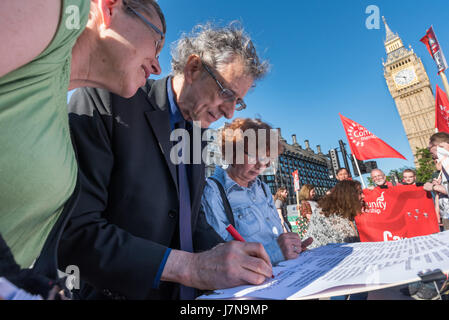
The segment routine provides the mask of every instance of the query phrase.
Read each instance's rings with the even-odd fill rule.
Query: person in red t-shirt
[[[405,169],[403,172],[403,180],[402,184],[405,185],[415,185],[416,183],[416,174],[414,170],[410,169]]]
[[[388,182],[385,174],[382,170],[378,169],[373,169],[371,172],[371,178],[375,186],[370,188],[370,189],[374,189],[376,187],[380,187],[385,186],[390,187],[394,185],[390,182]]]

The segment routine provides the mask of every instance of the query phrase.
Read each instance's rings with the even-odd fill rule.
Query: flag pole
[[[297,203],[298,209],[300,205],[299,198],[299,190],[296,191],[296,197]]]
[[[446,93],[446,94],[449,100],[449,84],[446,76],[444,72],[445,71],[441,71],[440,74]]]
[[[356,158],[354,154],[352,154],[352,155],[354,159],[354,163],[355,161],[356,167],[358,172],[362,183],[363,189],[366,189],[366,186],[362,175],[358,164],[358,160]]]

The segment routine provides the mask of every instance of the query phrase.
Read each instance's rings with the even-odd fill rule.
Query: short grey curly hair
[[[180,39],[172,45],[172,74],[177,75],[182,74],[189,57],[192,55],[197,55],[208,65],[217,69],[232,62],[237,58],[241,58],[246,69],[246,73],[255,80],[261,79],[268,72],[269,66],[268,61],[262,61],[258,56],[250,38],[245,32],[238,22],[231,22],[227,27],[216,27],[209,23],[195,26],[191,34],[183,34]]]

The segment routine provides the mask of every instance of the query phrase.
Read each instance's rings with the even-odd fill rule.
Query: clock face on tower
[[[394,76],[394,80],[396,84],[400,86],[404,86],[409,84],[413,82],[417,77],[415,72],[413,68],[408,68],[403,70],[402,70],[395,74]]]

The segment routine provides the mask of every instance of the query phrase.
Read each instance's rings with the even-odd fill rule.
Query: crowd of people
[[[244,97],[268,72],[268,62],[259,56],[250,37],[239,24],[218,27],[208,23],[196,26],[191,33],[185,34],[172,46],[171,75],[156,81],[148,77],[162,73],[158,58],[165,43],[166,22],[162,10],[155,0],[76,1],[66,0],[23,5],[21,1],[1,1],[0,6],[0,38],[6,50],[0,51],[0,278],[5,279],[18,288],[44,299],[193,299],[205,291],[250,284],[257,285],[272,277],[272,266],[281,261],[296,258],[305,250],[327,244],[359,241],[354,219],[362,210],[364,197],[360,183],[351,180],[348,169],[338,170],[336,186],[316,202],[314,186],[306,185],[301,188],[297,221],[301,225],[300,232],[293,232],[286,209],[287,189],[280,188],[273,199],[269,187],[257,177],[283,152],[280,140],[260,145],[257,135],[255,149],[245,142],[245,131],[271,131],[271,126],[259,119],[235,118],[227,127],[233,134],[222,133],[223,157],[233,159],[226,170],[218,167],[212,177],[206,179],[204,161],[195,161],[195,140],[172,137],[179,129],[194,137],[196,129],[204,130],[223,117],[233,119],[236,112],[246,108]],[[433,192],[445,227],[449,225],[447,177],[443,167],[443,174],[423,187]],[[72,264],[80,269],[80,288],[69,291],[57,273]],[[431,145],[431,151],[437,161],[437,146],[449,150],[449,135],[438,135]],[[79,8],[79,22],[75,28],[66,22],[70,14],[69,5]],[[371,175],[376,186],[389,185],[382,171],[374,169]],[[415,172],[408,171],[404,173],[404,184],[414,184]],[[238,145],[242,145],[243,161],[236,161]],[[245,241],[238,241],[228,227],[233,227]],[[67,107],[67,91],[77,89],[72,95]],[[26,25],[18,16],[31,18]],[[232,144],[232,154],[223,146]],[[0,292],[0,298],[8,299],[4,292]],[[30,30],[29,25],[40,26]]]

